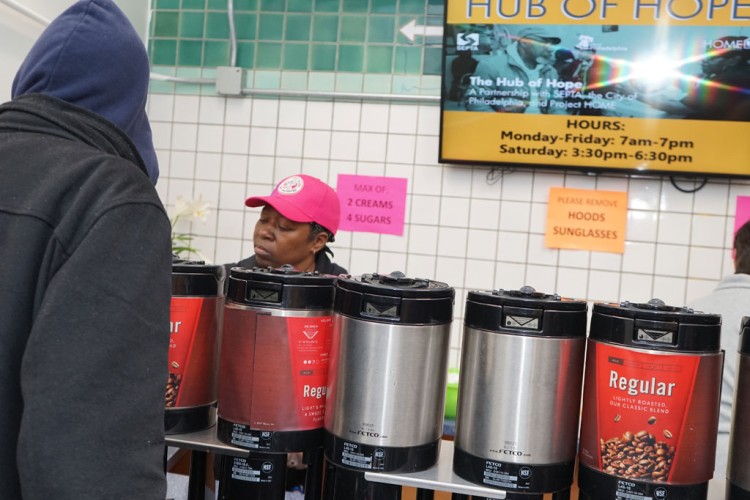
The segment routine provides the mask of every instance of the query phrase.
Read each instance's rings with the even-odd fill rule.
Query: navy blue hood
[[[150,71],[148,58],[144,44],[128,19],[112,0],[79,0],[56,18],[40,35],[16,74],[12,88],[12,97],[34,93],[45,94],[89,110],[109,120],[122,130],[135,145],[146,167],[150,179],[155,184],[158,178],[158,164],[153,144],[150,125],[145,111]]]

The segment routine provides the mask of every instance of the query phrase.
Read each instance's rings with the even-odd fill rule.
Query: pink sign
[[[339,174],[337,181],[337,192],[341,205],[341,215],[340,230],[386,234],[403,235],[406,201],[407,179],[403,178],[382,177]]]
[[[736,207],[736,211],[734,227],[734,233],[746,222],[750,219],[750,196],[737,196]]]

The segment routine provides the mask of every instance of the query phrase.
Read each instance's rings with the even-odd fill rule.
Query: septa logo
[[[456,41],[456,51],[477,51],[479,46],[479,33],[466,33],[462,32],[457,34]]]

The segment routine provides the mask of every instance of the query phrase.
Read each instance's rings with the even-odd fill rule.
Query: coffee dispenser
[[[537,292],[533,287],[525,286],[519,290],[471,291],[467,294],[460,370],[453,470],[459,477],[486,487],[507,490],[507,498],[542,499],[543,493],[569,490],[572,484],[576,453],[586,334],[587,303]]]
[[[306,498],[313,498],[320,488],[323,468],[323,425],[331,340],[332,316],[335,277],[299,271],[285,265],[280,269],[234,268],[230,271],[222,337],[217,432],[219,441],[250,450],[249,458],[225,458],[222,465],[219,498],[226,499],[232,498],[272,500],[284,498],[286,453],[304,452],[307,465]]]
[[[202,261],[191,261],[174,259],[172,265],[172,296],[170,310],[169,372],[165,393],[165,433],[170,434],[189,433],[209,428],[216,423],[217,385],[221,317],[224,304],[224,287],[225,271],[223,266],[207,265]]]
[[[582,500],[634,498],[705,500],[714,468],[723,361],[723,353],[720,348],[721,319],[719,315],[696,313],[692,309],[671,307],[657,298],[645,303],[597,304],[593,306],[587,350],[580,440],[578,486]]]
[[[424,279],[410,278],[398,271],[387,275],[367,274],[357,277],[339,277],[336,286],[334,310],[334,326],[325,421],[326,440],[325,453],[328,461],[324,486],[324,499],[399,498],[398,488],[369,484],[363,478],[365,472],[412,472],[427,469],[437,462],[442,432],[446,377],[455,290],[444,283]]]
[[[743,317],[741,325],[739,351],[739,358],[733,406],[733,411],[727,471],[726,490],[726,500],[750,500],[750,317]],[[735,355],[735,353],[727,353],[727,355]]]

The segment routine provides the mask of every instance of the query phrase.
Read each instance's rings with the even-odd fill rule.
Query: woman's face
[[[301,223],[292,221],[284,217],[271,206],[265,206],[262,210],[259,218],[255,226],[253,238],[255,256],[258,266],[277,268],[285,264],[290,264],[296,269],[304,271],[313,271],[315,266],[315,253],[323,247],[327,238],[326,234],[319,234],[311,240],[310,235],[311,227],[309,223]]]

